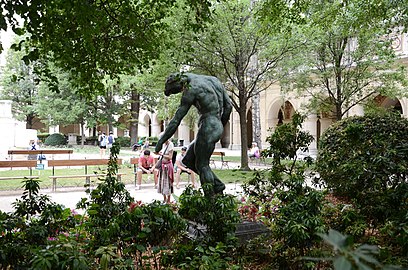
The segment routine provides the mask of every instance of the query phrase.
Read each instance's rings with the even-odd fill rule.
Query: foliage
[[[322,180],[335,194],[355,201],[363,214],[370,222],[381,223],[388,219],[399,219],[407,214],[408,206],[406,200],[408,193],[407,183],[408,163],[408,141],[406,135],[408,131],[408,120],[404,119],[397,115],[389,114],[374,114],[365,116],[350,117],[333,125],[323,134],[319,146],[319,151],[316,166]]]
[[[58,85],[54,86],[59,90],[49,88],[48,82],[42,79],[39,83],[38,95],[34,106],[38,115],[42,120],[43,123],[49,126],[64,125],[82,123],[86,121],[90,111],[90,106],[84,99],[79,96],[77,87],[75,87],[74,80],[69,72],[64,72],[50,64],[50,74],[58,79]]]
[[[67,140],[65,136],[62,134],[58,133],[54,133],[47,137],[45,141],[44,142],[45,145],[52,146],[62,146],[67,144]]]
[[[280,201],[277,197],[273,196],[266,197],[254,195],[250,195],[252,196],[242,197],[238,208],[241,218],[245,221],[250,221],[254,222],[259,221],[269,226],[273,224],[274,220],[280,205]],[[254,179],[260,179],[260,173],[256,172]]]
[[[298,156],[299,150],[306,151],[312,139],[312,135],[300,130],[304,118],[298,114],[295,114],[291,123],[281,125],[266,139],[270,144],[269,149],[264,149],[264,155],[273,155],[273,167],[265,172],[257,174],[256,177],[243,185],[244,193],[251,197],[256,197],[252,201],[255,207],[262,210],[264,218],[259,220],[270,219],[268,223],[273,233],[271,237],[275,240],[270,250],[275,262],[280,268],[291,269],[301,266],[301,262],[295,259],[309,253],[319,241],[315,233],[324,231],[324,220],[321,212],[324,202],[324,192],[315,189],[306,182],[308,175],[307,170],[312,163],[311,157],[305,158],[305,162],[299,163]],[[284,163],[281,159],[287,159],[290,161]]]
[[[0,267],[6,269],[135,269],[160,269],[160,261],[168,245],[172,245],[186,229],[186,222],[174,211],[174,207],[170,205],[163,205],[157,201],[147,205],[140,203],[133,203],[123,184],[117,181],[114,175],[117,170],[116,160],[119,148],[116,143],[112,146],[107,178],[100,183],[96,190],[90,193],[90,199],[85,199],[79,203],[86,211],[84,215],[79,215],[51,202],[47,195],[39,195],[39,185],[37,180],[28,180],[24,181],[25,191],[21,199],[14,204],[16,212],[8,214],[0,212]]]
[[[399,269],[388,266],[385,267],[379,263],[375,257],[379,252],[378,247],[364,244],[354,248],[353,242],[352,242],[349,237],[343,235],[335,230],[329,230],[328,234],[319,233],[320,237],[325,240],[326,243],[330,244],[334,252],[334,257],[329,260],[332,261],[335,270],[362,270],[379,269],[381,266],[381,269]]]
[[[2,88],[1,95],[1,99],[13,100],[12,111],[15,118],[21,121],[27,121],[27,128],[32,128],[34,122],[34,118],[37,114],[35,106],[38,90],[39,76],[35,74],[34,70],[38,67],[39,63],[35,62],[28,64],[21,60],[25,52],[15,52],[11,50],[7,52],[6,64],[2,70],[1,75],[1,84]]]
[[[223,83],[231,98],[232,105],[239,115],[240,124],[241,152],[241,170],[249,170],[247,153],[248,149],[247,115],[251,99],[267,89],[270,85],[278,79],[278,64],[290,49],[287,45],[285,34],[270,35],[259,31],[259,25],[253,16],[259,6],[258,1],[244,1],[220,1],[214,8],[213,20],[205,24],[204,31],[187,32],[182,26],[177,29],[181,32],[177,41],[177,52],[183,64],[187,66],[195,72],[203,73],[218,77]]]
[[[130,147],[130,137],[117,137],[116,139],[115,137],[115,142],[116,142],[122,147]]]
[[[35,0],[28,5],[17,3],[0,3],[4,13],[0,21],[0,29],[6,30],[8,27],[18,34],[24,30],[28,32],[27,40],[36,48],[24,59],[35,59],[41,56],[50,57],[57,66],[73,72],[77,80],[81,86],[80,90],[83,95],[91,96],[99,91],[103,90],[102,80],[106,74],[115,75],[132,71],[135,67],[140,68],[148,65],[150,60],[157,59],[160,52],[167,42],[167,32],[171,30],[170,25],[166,24],[165,18],[171,16],[174,8],[179,2],[174,0],[154,1],[93,1],[85,3],[79,2],[54,1],[45,3],[41,1]],[[206,20],[210,14],[210,1],[204,1],[186,0],[186,10],[196,15],[194,20],[188,21],[181,18],[180,22],[185,22],[187,26],[198,28],[202,20]],[[13,48],[20,49],[21,43],[13,46]],[[47,69],[43,68],[43,73],[47,73]],[[24,25],[20,26],[22,20]]]
[[[206,228],[204,235],[193,224],[189,224],[196,230],[198,240],[202,237],[202,241],[210,245],[218,242],[222,242],[226,243],[231,240],[236,228],[236,224],[239,220],[239,217],[237,209],[237,203],[234,197],[230,195],[223,195],[205,196],[201,190],[195,190],[190,187],[187,187],[180,197],[179,200],[179,213],[182,217]]]
[[[39,192],[39,181],[34,179],[24,180],[24,192],[20,200],[17,200],[13,205],[16,210],[12,213],[4,213],[0,212],[0,264],[1,268],[6,269],[10,268],[17,269],[28,267],[31,259],[38,250],[46,247],[48,237],[54,237],[62,231],[69,230],[77,225],[77,220],[73,214],[69,209],[64,209],[62,205],[52,203],[47,195],[41,195]]]
[[[307,1],[308,5],[304,7],[303,24],[293,29],[293,35],[297,36],[303,41],[297,53],[287,58],[288,74],[282,82],[288,90],[298,92],[300,96],[308,95],[312,97],[309,104],[309,109],[314,113],[328,113],[333,115],[336,120],[340,120],[354,107],[374,98],[378,94],[391,97],[402,96],[406,94],[403,88],[407,84],[404,67],[397,62],[392,40],[401,32],[399,27],[388,28],[388,22],[395,19],[392,12],[386,8],[389,1],[376,1],[381,12],[369,17],[366,12],[376,12],[372,7],[372,1],[350,0],[352,1]]]
[[[329,201],[323,206],[322,213],[325,219],[327,227],[337,231],[345,233],[354,239],[354,241],[363,241],[368,239],[364,237],[366,231],[369,227],[364,216],[359,208],[357,208],[354,204],[341,201],[337,198],[330,194],[325,198]]]
[[[177,247],[176,251],[168,257],[164,257],[164,262],[171,261],[173,266],[174,265],[179,269],[204,269],[208,270],[213,269],[241,269],[240,267],[232,264],[233,258],[231,252],[230,253],[231,248],[220,242],[213,246],[207,246],[197,245],[197,243],[191,242],[190,243],[182,244]]]

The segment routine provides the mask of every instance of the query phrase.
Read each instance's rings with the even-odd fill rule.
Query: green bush
[[[329,189],[333,191],[335,195],[354,200],[368,220],[382,223],[389,218],[393,219],[406,214],[408,210],[407,192],[408,160],[408,120],[392,114],[372,114],[366,116],[352,117],[339,121],[326,130],[320,141],[316,167],[322,179]]]
[[[52,146],[56,146],[67,145],[67,141],[66,137],[63,134],[55,133],[47,137],[47,138],[44,142],[45,145]]]
[[[211,245],[220,242],[226,243],[233,238],[234,232],[235,234],[236,225],[239,221],[239,215],[237,209],[237,203],[235,199],[232,195],[227,195],[205,196],[203,190],[195,190],[188,186],[179,198],[180,205],[179,212],[180,216],[197,224],[205,226],[206,232],[202,240],[207,244]],[[210,188],[206,184],[202,189]],[[200,231],[195,232],[199,235]]]
[[[117,137],[119,138],[115,138],[115,142],[116,142],[122,147],[130,147],[131,141],[130,137]]]
[[[314,160],[307,156],[301,163],[297,154],[301,151],[306,152],[313,138],[310,134],[301,130],[304,117],[296,113],[293,117],[292,122],[281,125],[266,139],[270,146],[262,153],[267,156],[273,156],[273,166],[265,172],[256,174],[254,178],[243,185],[244,193],[250,197],[256,197],[252,201],[255,207],[262,216],[263,221],[270,226],[273,242],[270,246],[269,254],[277,269],[303,269],[305,263],[297,259],[311,254],[320,241],[317,234],[325,231],[322,207],[325,203],[324,191],[317,190],[309,185],[306,180],[311,178],[309,173]],[[270,221],[264,221],[267,217]]]

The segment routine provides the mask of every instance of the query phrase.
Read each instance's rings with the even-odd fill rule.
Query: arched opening
[[[277,126],[282,125],[283,123],[284,118],[283,114],[284,116],[282,109],[280,109],[278,113],[278,121]]]
[[[276,101],[272,103],[271,108],[270,106],[267,122],[267,129],[270,129],[272,133],[273,132],[277,126],[290,122],[295,112],[295,109],[291,102],[289,101],[282,102],[282,100],[276,100]]]
[[[380,107],[390,110],[395,111],[401,114],[402,116],[403,112],[403,109],[401,104],[399,100],[398,99],[394,99],[381,95],[379,95],[374,98],[374,102]]]
[[[146,114],[143,119],[143,124],[142,122],[143,129],[144,130],[140,133],[147,137],[151,137],[152,131],[151,123],[152,123],[150,116],[147,114]]]
[[[129,120],[127,116],[122,116],[118,118],[119,126],[117,128],[117,136],[120,137],[125,136],[129,136]]]

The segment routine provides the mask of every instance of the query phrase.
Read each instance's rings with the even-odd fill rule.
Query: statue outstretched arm
[[[176,131],[182,120],[187,113],[191,105],[190,106],[186,104],[182,104],[177,110],[174,116],[170,121],[166,128],[164,133],[160,139],[159,140],[155,148],[155,152],[159,152],[161,150],[163,143],[167,141]]]

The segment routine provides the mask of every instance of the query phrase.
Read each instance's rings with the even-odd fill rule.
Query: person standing
[[[182,163],[182,159],[185,157],[187,149],[187,147],[182,147],[181,149],[181,153],[178,155],[177,155],[175,167],[176,175],[176,188],[179,188],[180,177],[181,173],[186,172],[191,178],[192,186],[194,189],[195,185],[195,173],[184,164]]]
[[[159,152],[159,159],[155,166],[157,170],[158,176],[158,186],[157,191],[163,195],[164,201],[166,203],[170,203],[170,197],[173,192],[174,172],[172,161],[173,154],[174,148],[174,144],[168,139],[162,144],[162,148]],[[158,137],[162,137],[164,135],[160,134],[162,135]]]
[[[154,159],[150,154],[150,150],[146,149],[148,150],[144,150],[143,154],[139,158],[138,164],[137,179],[137,183],[136,190],[140,190],[141,188],[142,175],[145,174],[154,174],[154,178],[155,186],[157,185],[157,174],[155,174],[154,163]]]
[[[112,130],[111,132],[110,130],[109,135],[107,138],[107,142],[106,147],[107,149],[111,149],[113,144],[115,141],[115,139]]]
[[[101,135],[101,132],[99,131],[98,141],[100,150],[100,158],[104,158],[104,157],[106,153],[107,137],[104,131]]]

